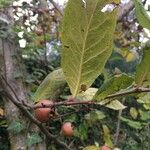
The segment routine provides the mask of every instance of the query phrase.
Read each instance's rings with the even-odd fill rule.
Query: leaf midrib
[[[84,38],[82,50],[81,55],[81,61],[79,67],[78,77],[76,86],[75,91],[73,95],[74,98],[78,93],[78,90],[81,78],[82,66],[83,62],[84,58],[83,60],[84,56],[86,43],[87,38],[89,29],[93,18],[96,7],[98,3],[98,0],[95,5],[95,9],[94,7],[93,12],[91,16],[88,24],[87,27],[85,34],[85,38]]]

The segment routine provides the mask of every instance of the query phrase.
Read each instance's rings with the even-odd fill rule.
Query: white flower
[[[25,39],[21,39],[20,41],[19,39],[19,43],[21,48],[25,48],[26,47],[26,43],[27,43]]]
[[[19,32],[18,35],[20,38],[24,38],[23,37],[24,32],[22,31],[23,32]]]

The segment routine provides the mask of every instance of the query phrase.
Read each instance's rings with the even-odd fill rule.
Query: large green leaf
[[[143,26],[145,28],[150,29],[150,18],[148,14],[144,8],[141,0],[134,0],[136,12],[136,16],[141,26]]]
[[[63,46],[62,51],[62,67],[67,81],[74,97],[82,90],[82,87],[87,88],[89,87],[102,71],[107,60],[112,53],[113,41],[113,34],[115,29],[116,21],[116,10],[109,12],[101,12],[102,8],[107,4],[113,2],[113,0],[85,0],[85,3],[81,0],[69,0],[65,12],[62,25],[62,42]]]
[[[114,77],[109,80],[105,83],[100,88],[93,99],[99,101],[101,101],[108,96],[108,95],[113,94],[121,90],[122,89],[124,89],[130,86],[133,82],[133,78],[128,76],[124,74],[123,75]]]
[[[66,84],[66,82],[63,74],[62,69],[57,69],[59,70],[56,70],[49,74],[44,80],[38,88],[33,97],[33,100],[37,102],[38,101],[42,99],[52,98],[50,99],[52,99],[57,97]]]
[[[143,50],[143,57],[141,62],[138,66],[136,72],[135,80],[137,85],[139,86],[143,85],[144,82],[146,82],[150,83],[150,60],[149,62],[150,56],[150,45],[148,42],[146,46]]]

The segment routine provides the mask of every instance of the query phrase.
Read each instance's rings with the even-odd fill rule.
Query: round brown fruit
[[[37,29],[35,32],[38,36],[42,36],[43,34],[43,30],[42,29]]]
[[[61,132],[64,136],[69,137],[73,136],[74,132],[73,126],[71,122],[66,122],[62,125]]]
[[[38,106],[43,106],[43,108],[39,108],[35,109],[34,114],[35,112],[35,117],[41,122],[47,122],[49,119],[50,113],[52,109],[50,107],[48,108],[44,108],[44,105],[51,105],[54,103],[52,101],[46,100],[42,100],[36,104],[35,107]]]
[[[100,150],[110,150],[112,149],[108,147],[104,145],[105,146],[102,146]]]

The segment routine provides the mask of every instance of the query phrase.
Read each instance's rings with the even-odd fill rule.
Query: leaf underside
[[[46,99],[48,98],[53,99],[60,96],[59,95],[59,94],[66,84],[66,83],[63,73],[62,69],[57,69],[59,70],[56,70],[49,74],[43,81],[38,88],[34,95],[32,99],[36,102],[42,100],[42,99]]]
[[[101,73],[103,69],[105,64],[112,52],[113,42],[113,33],[115,29],[116,21],[116,10],[107,13],[101,12],[102,8],[107,4],[113,2],[113,0],[85,0],[85,4],[82,0],[69,0],[68,4],[65,10],[65,13],[62,25],[62,45],[63,43],[62,52],[62,66],[64,73],[66,79],[68,83],[72,93],[74,97],[79,93],[83,86],[87,89],[93,82]]]

